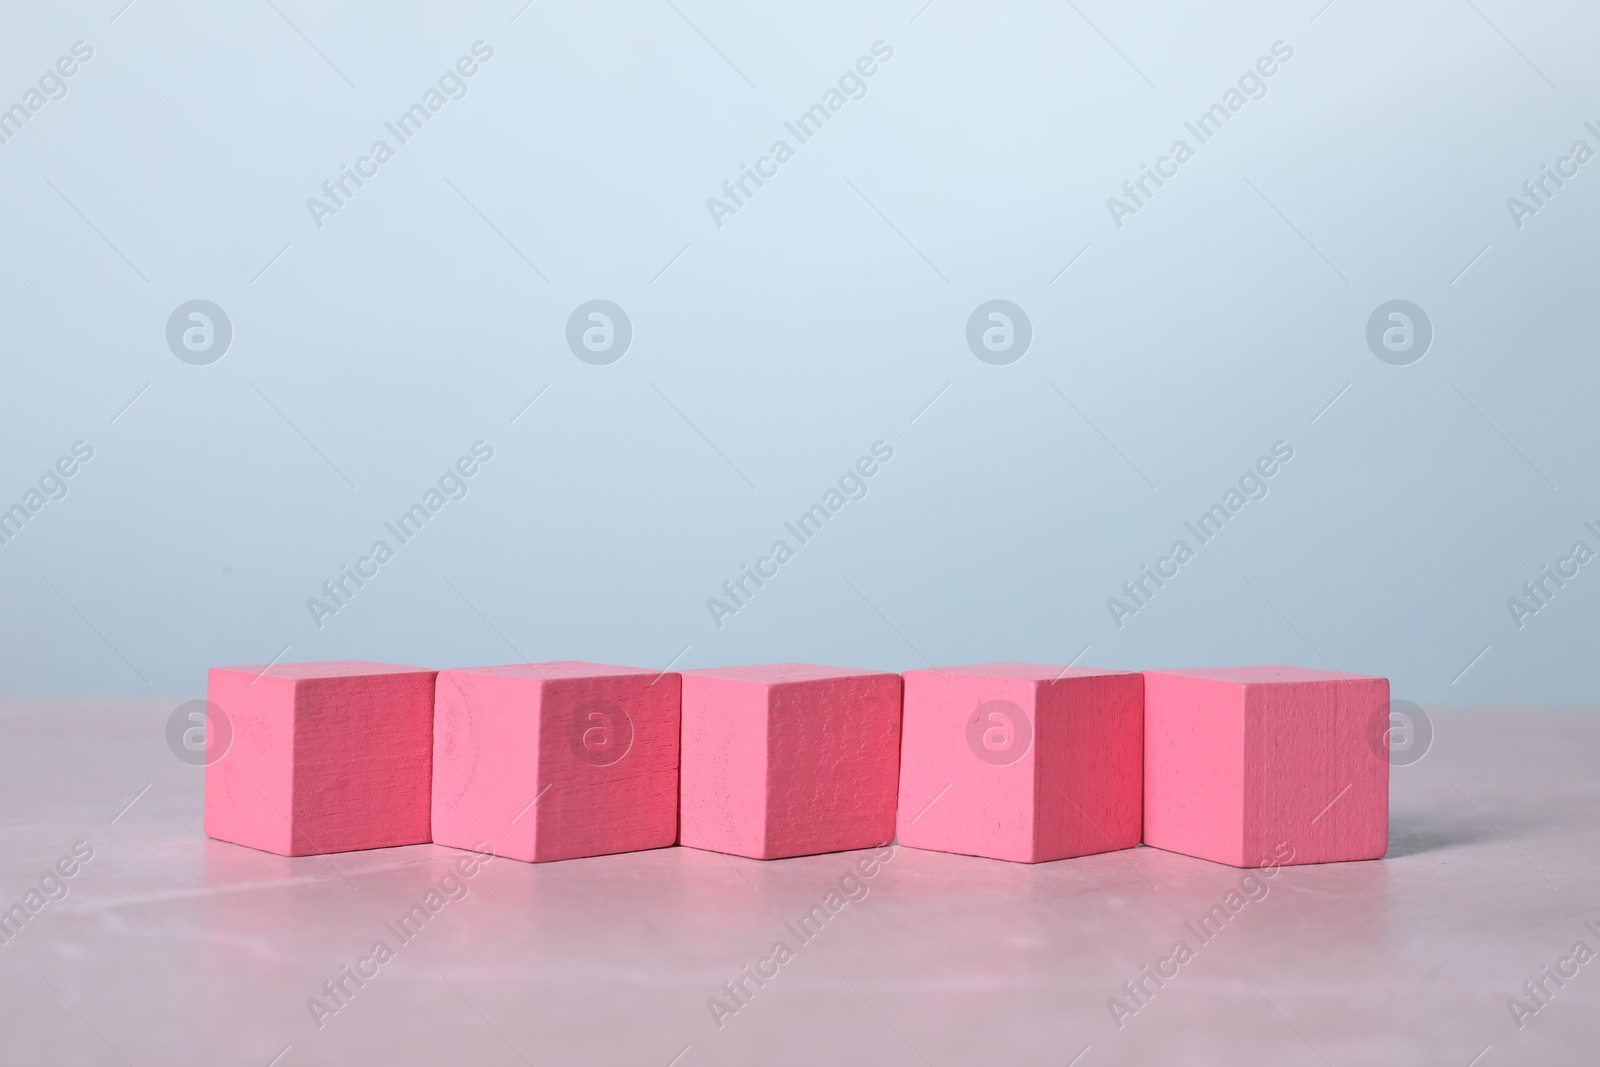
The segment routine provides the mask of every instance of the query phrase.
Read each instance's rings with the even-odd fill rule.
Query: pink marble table
[[[1146,848],[1029,866],[897,847],[862,875],[864,852],[762,862],[679,848],[533,866],[500,859],[462,874],[457,850],[427,845],[324,857],[282,858],[201,837],[201,770],[172,756],[163,731],[176,701],[10,701],[0,704],[0,908],[46,900],[0,949],[0,1063],[113,1065],[629,1064],[647,1067],[768,1064],[979,1065],[1498,1065],[1600,1063],[1600,962],[1571,962],[1576,942],[1600,950],[1600,717],[1596,711],[1433,711],[1435,743],[1422,761],[1393,769],[1390,856],[1378,862],[1284,868],[1271,880],[1243,885],[1244,871]],[[1198,923],[1233,892],[1239,907],[1203,930]],[[1553,992],[1532,1010],[1525,981]],[[1557,987],[1542,967],[1577,970]],[[335,1000],[323,988],[336,980],[348,991]]]

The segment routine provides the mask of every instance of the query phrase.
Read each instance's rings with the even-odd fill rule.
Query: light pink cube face
[[[898,840],[904,846],[1022,862],[1041,862],[1133,847],[1140,841],[1143,744],[1142,678],[1138,673],[1030,664],[999,663],[906,672]]]
[[[437,685],[434,755],[433,833],[435,842],[535,863],[671,846],[676,841],[681,681],[678,674],[589,663],[564,662],[440,671]]]
[[[1389,761],[1381,742],[1390,721],[1388,680],[1294,667],[1247,667],[1146,673],[1145,844],[1243,868],[1380,858],[1387,848]]]
[[[900,676],[886,673],[798,664],[780,664],[684,672],[680,844],[761,860],[882,846],[893,840],[900,747]]]
[[[204,827],[207,836],[290,857],[424,843],[429,842],[434,672],[430,670],[358,661],[212,669],[208,682],[208,701],[220,708],[231,726],[231,743],[224,754],[207,764]]]

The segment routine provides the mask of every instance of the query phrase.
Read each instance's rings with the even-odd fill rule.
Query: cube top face
[[[434,674],[434,670],[393,664],[354,660],[316,663],[300,663],[212,668],[216,672],[248,674],[253,679],[319,680],[392,674],[419,673]]]
[[[891,673],[787,664],[683,673],[682,796],[681,844],[755,858],[771,859],[879,846],[892,841],[900,748],[900,676]]]
[[[1149,672],[1146,676],[1145,842],[1153,846],[1240,867],[1377,859],[1387,850],[1389,756],[1380,743],[1390,722],[1388,680],[1295,668],[1239,668],[1202,672]]]
[[[1364,676],[1293,666],[1268,665],[1262,666],[1204,668],[1176,670],[1150,671],[1144,673],[1189,678],[1204,679],[1241,685],[1264,685],[1286,683],[1364,681],[1375,680]]]
[[[601,664],[582,661],[556,661],[558,662],[514,664],[468,668],[452,668],[449,673],[470,673],[553,681],[580,678],[592,678],[647,675],[653,678],[665,673],[641,668]]]
[[[1093,668],[1006,662],[995,662],[975,665],[903,672],[907,674],[956,675],[1044,682],[1052,682],[1067,678],[1079,678],[1129,674],[1134,672]]]
[[[901,845],[1023,862],[1037,862],[1137,845],[1141,826],[1143,738],[1143,675],[1122,671],[1066,671],[1058,665],[992,664],[979,667],[913,671],[905,673],[904,726],[898,826]]]
[[[676,840],[680,704],[680,676],[671,672],[570,663],[440,671],[437,685],[434,740],[433,841],[462,848],[486,847],[499,856],[538,862],[664,847]]]
[[[761,685],[774,685],[798,682],[820,681],[825,679],[882,676],[884,672],[870,670],[795,663],[771,664],[699,669],[682,672],[688,675]]]
[[[212,837],[284,855],[307,855],[424,843],[431,839],[430,820],[434,671],[377,664],[369,674],[353,663],[288,665],[284,675],[262,674],[258,668],[212,670],[208,683],[208,700],[219,707],[231,725],[232,742],[225,754],[206,765],[205,833]]]

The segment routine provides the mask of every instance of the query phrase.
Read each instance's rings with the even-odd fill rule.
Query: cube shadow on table
[[[1145,672],[1145,843],[1153,847],[1244,868],[1381,858],[1387,849],[1389,765],[1386,732],[1389,725],[1389,685],[1386,679],[1295,667],[1265,666]]]
[[[901,680],[897,674],[802,664],[777,664],[683,671],[683,705],[680,843],[686,846],[759,859],[773,859],[882,846],[893,841],[900,752]]]
[[[223,754],[208,753],[205,774],[204,832],[210,837],[286,856],[312,855],[425,843],[431,840],[430,821],[434,678],[433,670],[360,661],[212,669],[208,679],[208,701],[222,712],[231,728],[231,741]]]
[[[433,838],[437,844],[478,850],[531,863],[667,847],[676,840],[680,717],[680,676],[675,673],[581,662],[559,662],[439,671],[434,737]]]
[[[1029,863],[1055,860],[1135,847],[1141,839],[1143,678],[1135,672],[1016,663],[993,663],[905,672],[902,769],[899,793],[898,836],[902,846]]]

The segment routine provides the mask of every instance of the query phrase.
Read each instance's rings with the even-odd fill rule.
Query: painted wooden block
[[[1245,868],[1380,858],[1387,848],[1389,761],[1378,742],[1389,726],[1389,685],[1387,679],[1284,666],[1266,666],[1145,672],[1145,843],[1158,848]]]
[[[556,662],[439,671],[434,732],[433,841],[530,862],[543,862],[672,846],[676,838],[680,715],[680,676],[676,673],[582,662]]]
[[[212,669],[208,681],[208,700],[222,709],[232,727],[227,752],[206,764],[204,830],[209,837],[287,856],[313,855],[429,842],[434,678],[433,670],[359,661]]]
[[[1143,677],[1135,672],[1015,663],[991,663],[904,673],[904,734],[897,834],[902,846],[1031,863],[1130,848],[1139,843],[1141,827],[1143,739]]]
[[[683,754],[680,844],[760,860],[883,846],[893,841],[900,752],[901,678],[896,674],[801,664],[778,664],[688,671],[683,674]]]

